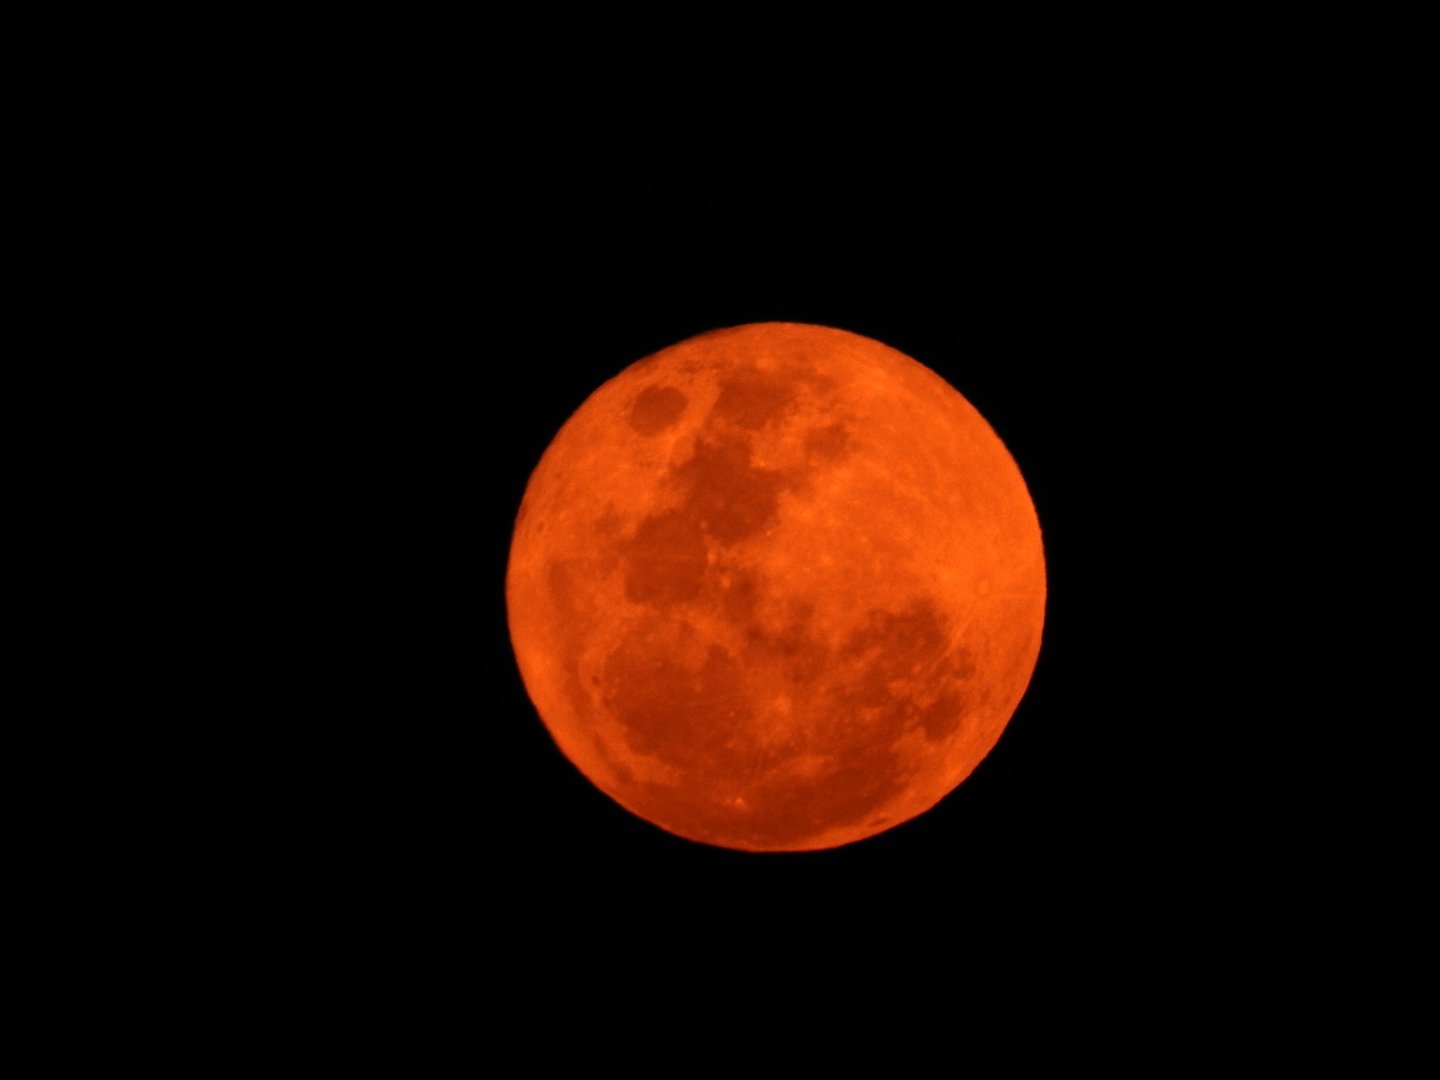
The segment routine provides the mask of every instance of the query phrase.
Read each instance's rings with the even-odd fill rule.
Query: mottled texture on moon
[[[723,847],[772,851],[828,848],[876,834],[927,810],[963,780],[994,745],[1027,687],[1040,644],[1046,594],[1040,528],[1021,474],[997,436],[965,398],[929,369],[876,341],[828,327],[770,323],[710,332],[643,359],[600,387],[562,428],[534,471],[519,511],[508,570],[507,601],[513,644],[530,697],[563,753],[600,789],[632,812],[678,835]]]

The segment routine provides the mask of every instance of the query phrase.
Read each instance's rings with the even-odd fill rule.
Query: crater
[[[675,425],[688,405],[688,397],[674,386],[660,385],[648,387],[639,393],[632,404],[629,419],[630,426],[641,435],[654,436]]]

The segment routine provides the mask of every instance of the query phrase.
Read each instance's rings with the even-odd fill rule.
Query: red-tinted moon
[[[768,322],[715,331],[679,343],[634,364],[600,387],[562,427],[531,477],[518,515],[506,580],[511,637],[527,690],[561,751],[602,791],[637,815],[682,837],[729,848],[770,851],[831,848],[879,833],[929,809],[964,779],[996,743],[1027,687],[1040,646],[1046,589],[1041,534],[1031,499],[1013,458],[979,413],[936,373],[883,344],[842,330]]]

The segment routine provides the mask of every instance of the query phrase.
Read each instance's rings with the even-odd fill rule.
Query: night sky
[[[65,597],[104,604],[52,666],[60,702],[86,702],[42,767],[67,795],[36,804],[50,870],[48,941],[69,1033],[46,1053],[123,1044],[141,1060],[436,1060],[491,1067],[577,1053],[583,1072],[818,1071],[821,1055],[895,1074],[937,1054],[943,1070],[1060,1056],[1076,1064],[1296,1061],[1343,1048],[1398,1061],[1421,1013],[1389,995],[1414,959],[1417,766],[1401,741],[1421,698],[1401,688],[1423,664],[1412,587],[1390,576],[1421,548],[1420,398],[1403,374],[1415,354],[1391,267],[1405,256],[1403,211],[1386,185],[1409,141],[1391,112],[1354,92],[1404,95],[1390,50],[1314,24],[1263,27],[1243,50],[1224,28],[1127,20],[1000,31],[909,17],[630,16],[548,14],[461,23],[74,29],[35,41],[35,188],[58,208],[47,247],[65,272],[51,297],[92,297],[57,330],[105,361],[103,447],[85,487],[104,496],[101,564],[78,549]],[[936,369],[988,418],[1025,473],[1046,539],[1050,605],[1031,687],[998,746],[958,790],[920,819],[851,847],[799,856],[750,856],[688,843],[633,817],[593,788],[557,751],[527,699],[509,645],[502,590],[510,532],[529,472],[558,428],[599,383],[656,349],[714,328],[768,319],[820,323],[872,336]]]

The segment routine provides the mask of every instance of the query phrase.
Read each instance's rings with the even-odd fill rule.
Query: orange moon
[[[982,416],[938,374],[892,348],[851,332],[805,324],[759,323],[701,334],[635,363],[597,389],[562,427],[529,479],[515,526],[505,586],[512,642],[527,691],[559,748],[598,788],[628,810],[674,834],[711,845],[754,851],[798,851],[836,847],[877,834],[928,810],[966,778],[997,741],[1027,688],[1040,648],[1046,590],[1041,534],[1034,506],[1015,461]]]

